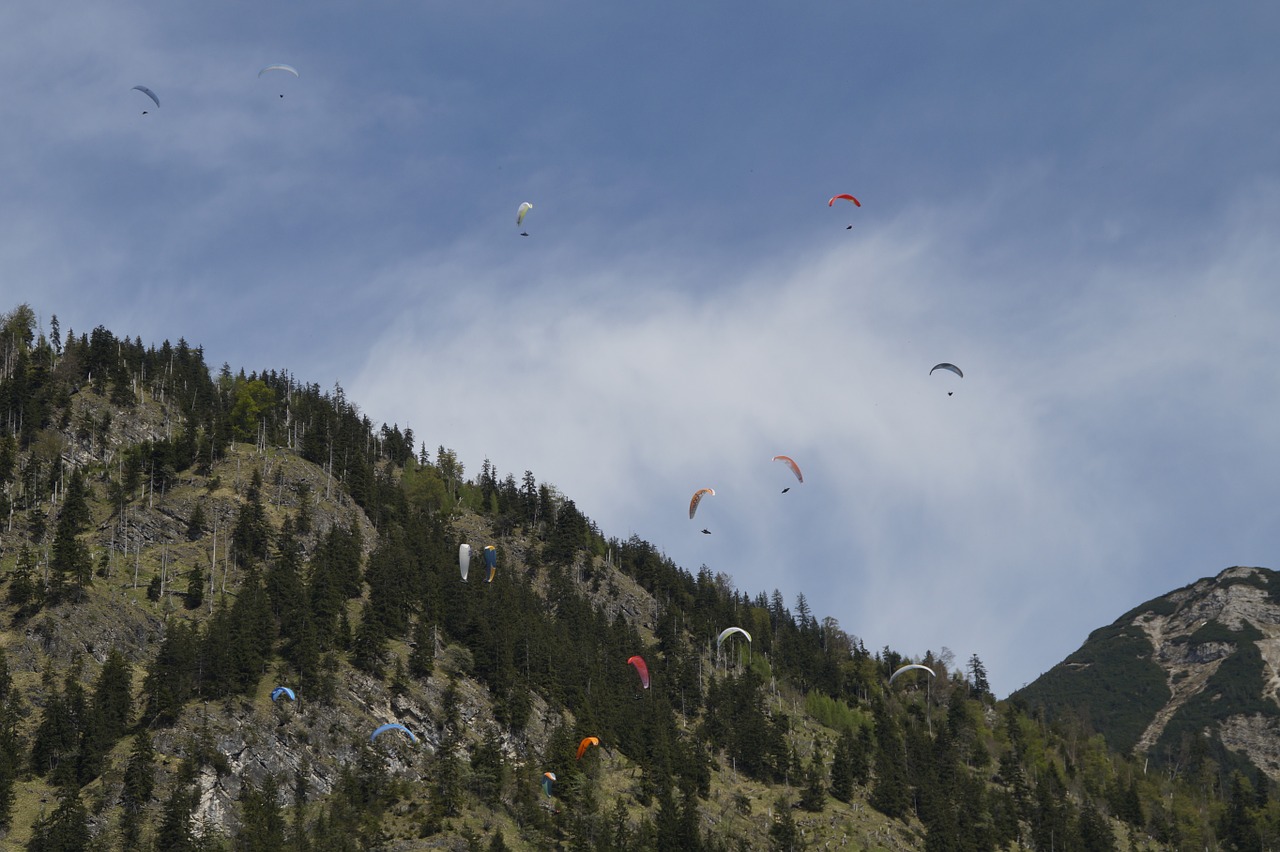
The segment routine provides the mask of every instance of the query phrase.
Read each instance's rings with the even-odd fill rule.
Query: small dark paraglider
[[[149,98],[154,103],[157,108],[160,106],[159,100],[155,93],[148,87],[141,85],[135,85],[132,89],[140,92]],[[145,115],[149,114],[149,110],[143,110],[141,114]]]
[[[790,487],[785,487],[787,488],[782,489],[781,493],[785,494],[789,492],[790,491]]]
[[[704,528],[701,531],[703,534],[710,535],[711,533],[709,529]]]

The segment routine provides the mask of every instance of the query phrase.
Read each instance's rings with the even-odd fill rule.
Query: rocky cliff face
[[[1078,651],[1013,697],[1059,717],[1068,712],[1087,720],[1116,747],[1147,755],[1155,761],[1176,767],[1201,746],[1222,763],[1244,769],[1249,763],[1280,780],[1280,574],[1265,568],[1236,566],[1143,604],[1105,628],[1095,631]]]

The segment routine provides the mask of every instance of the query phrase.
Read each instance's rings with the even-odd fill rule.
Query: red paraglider
[[[835,195],[829,200],[829,207],[833,206],[835,201],[840,199],[851,201],[856,207],[861,207],[861,204],[855,196],[846,193]]]
[[[644,689],[648,689],[650,685],[650,678],[646,662],[641,656],[636,655],[629,658],[626,663],[634,666],[641,680]]]

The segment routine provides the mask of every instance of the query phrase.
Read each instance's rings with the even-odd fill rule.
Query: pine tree
[[[855,786],[853,759],[853,752],[856,747],[853,729],[847,728],[841,732],[834,749],[830,771],[830,792],[833,797],[844,802],[851,801]]]
[[[186,574],[187,585],[183,600],[184,607],[189,610],[196,610],[203,606],[205,590],[207,584],[201,567],[193,566]]]
[[[156,836],[156,848],[171,852],[198,852],[199,845],[194,822],[194,816],[198,801],[198,791],[194,784],[195,767],[186,761],[180,769],[163,807],[161,820]]]
[[[262,481],[260,470],[255,468],[246,494],[245,501],[241,506],[232,534],[232,544],[236,558],[249,564],[266,559],[270,543],[270,529],[261,497]]]
[[[68,482],[62,507],[58,518],[50,561],[49,601],[55,604],[71,596],[77,600],[81,598],[85,588],[92,584],[92,560],[87,547],[78,536],[88,527],[90,518],[87,497],[87,491],[81,471],[75,469]]]
[[[278,852],[285,847],[285,820],[278,800],[279,784],[274,775],[267,775],[260,789],[247,779],[242,785],[240,797],[241,815],[241,827],[236,837],[235,848],[243,852]]]
[[[77,756],[83,721],[84,699],[82,688],[71,671],[67,672],[64,690],[58,690],[52,668],[46,668],[42,680],[47,699],[33,738],[30,756],[31,769],[38,775],[48,775],[55,784],[76,779]]]
[[[0,832],[10,827],[15,796],[14,786],[21,770],[22,754],[22,742],[18,733],[18,726],[26,717],[20,694],[14,689],[6,657],[0,647]]]
[[[19,609],[15,617],[24,617],[40,607],[40,591],[36,583],[36,553],[24,542],[18,554],[15,566],[12,570],[7,599]]]
[[[143,730],[135,734],[128,763],[125,770],[121,795],[121,808],[120,823],[121,845],[123,850],[136,850],[142,848],[142,830],[145,822],[144,815],[154,790],[154,767],[155,757],[149,733]]]
[[[90,839],[88,813],[80,799],[77,787],[73,784],[61,786],[59,790],[59,803],[57,809],[50,815],[37,820],[26,848],[30,852],[69,852],[87,849]]]
[[[188,520],[186,532],[186,536],[189,541],[195,541],[199,539],[204,535],[207,522],[203,501],[197,501]]]
[[[816,750],[805,772],[805,787],[800,798],[800,805],[804,810],[815,813],[822,811],[826,803],[826,791],[823,777],[822,762]]]
[[[971,687],[975,698],[982,698],[990,695],[990,688],[985,667],[976,653],[969,658],[968,667]]]
[[[908,783],[904,766],[905,750],[901,735],[897,730],[894,720],[881,705],[877,705],[875,717],[876,738],[874,764],[874,777],[871,790],[870,805],[891,818],[905,819],[909,811],[910,803]]]
[[[776,852],[792,852],[801,848],[801,836],[791,812],[791,804],[785,797],[781,796],[774,803],[774,818],[769,830],[770,849]]]

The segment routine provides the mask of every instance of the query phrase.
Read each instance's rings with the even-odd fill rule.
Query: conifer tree
[[[816,813],[822,811],[826,803],[826,791],[823,777],[822,762],[816,750],[808,765],[804,775],[805,785],[800,801],[801,807],[807,811]]]
[[[851,801],[854,790],[854,780],[853,751],[855,747],[854,735],[852,729],[846,728],[841,733],[834,748],[830,773],[830,792],[833,797],[844,802]]]
[[[458,814],[460,805],[462,789],[461,768],[456,752],[461,742],[459,700],[456,678],[451,677],[442,695],[441,704],[442,719],[438,725],[439,745],[433,763],[433,780],[429,819],[438,825],[443,819]]]
[[[237,559],[249,563],[260,561],[266,558],[270,542],[270,529],[261,497],[262,479],[260,470],[255,467],[245,498],[245,502],[241,505],[232,534],[232,545]]]
[[[50,561],[50,579],[48,596],[51,603],[58,603],[70,596],[79,601],[85,588],[92,584],[92,560],[87,547],[78,537],[89,525],[89,512],[86,487],[81,473],[78,468],[73,471],[68,482],[63,503],[58,518]]]
[[[187,585],[183,600],[184,607],[189,610],[196,610],[203,606],[205,590],[207,584],[201,567],[193,566],[186,574]]]
[[[40,818],[32,828],[32,835],[26,847],[29,852],[70,852],[87,849],[90,839],[88,813],[80,799],[78,789],[73,783],[59,787],[58,807],[49,816]]]
[[[304,758],[303,763],[296,767],[294,775],[293,792],[293,805],[292,822],[289,832],[289,848],[294,852],[308,852],[311,848],[306,828],[308,787],[307,774],[310,770],[310,763]]]
[[[876,736],[873,779],[870,800],[872,807],[893,818],[905,819],[909,811],[910,803],[908,783],[904,766],[905,747],[894,720],[881,703],[876,706],[875,720]]]
[[[271,610],[278,623],[280,636],[288,643],[295,642],[306,612],[306,593],[302,578],[302,555],[293,518],[286,517],[276,541],[276,554],[264,574],[264,585],[271,604]]]
[[[193,694],[197,685],[199,651],[197,629],[192,625],[176,620],[171,621],[166,635],[150,665],[143,686],[146,720],[168,725],[177,719],[185,703]]]
[[[162,809],[161,821],[156,834],[156,847],[170,852],[198,852],[199,848],[194,817],[198,801],[198,791],[194,784],[195,768],[188,763],[184,763],[178,774]]]
[[[51,665],[45,669],[42,679],[46,700],[33,739],[30,757],[32,771],[41,776],[48,775],[54,784],[76,780],[76,760],[83,721],[84,699],[82,688],[70,670],[66,676],[65,689],[58,690]]]
[[[970,657],[968,666],[970,682],[974,697],[980,699],[990,695],[990,688],[985,667],[976,653]]]
[[[201,538],[205,533],[207,522],[203,501],[198,500],[195,505],[188,520],[186,532],[186,536],[189,541],[195,541]]]
[[[434,642],[432,629],[425,621],[420,619],[413,630],[412,647],[408,659],[408,670],[410,675],[416,678],[425,679],[431,675],[434,669]]]
[[[142,849],[142,833],[145,822],[145,812],[154,791],[154,766],[155,758],[150,736],[145,729],[135,734],[124,776],[121,798],[120,832],[122,849],[127,851]]]
[[[40,591],[36,582],[36,554],[25,541],[19,551],[12,573],[7,596],[10,603],[14,604],[18,609],[17,617],[25,617],[40,606]]]
[[[770,849],[776,852],[793,852],[801,848],[802,839],[797,825],[791,812],[791,803],[783,796],[779,796],[773,804],[774,817],[769,829]]]
[[[10,828],[15,797],[14,786],[21,769],[22,755],[22,743],[18,733],[18,725],[26,716],[18,691],[14,689],[6,657],[0,647],[0,832]]]
[[[244,852],[278,852],[285,847],[285,831],[286,825],[282,809],[278,803],[279,784],[274,775],[268,774],[259,788],[246,779],[242,785],[240,797],[241,815],[241,827],[236,837],[235,848]]]
[[[351,649],[352,664],[375,677],[381,679],[385,674],[384,665],[388,639],[385,629],[372,611],[372,604],[367,601],[363,608],[359,625],[356,630]]]

